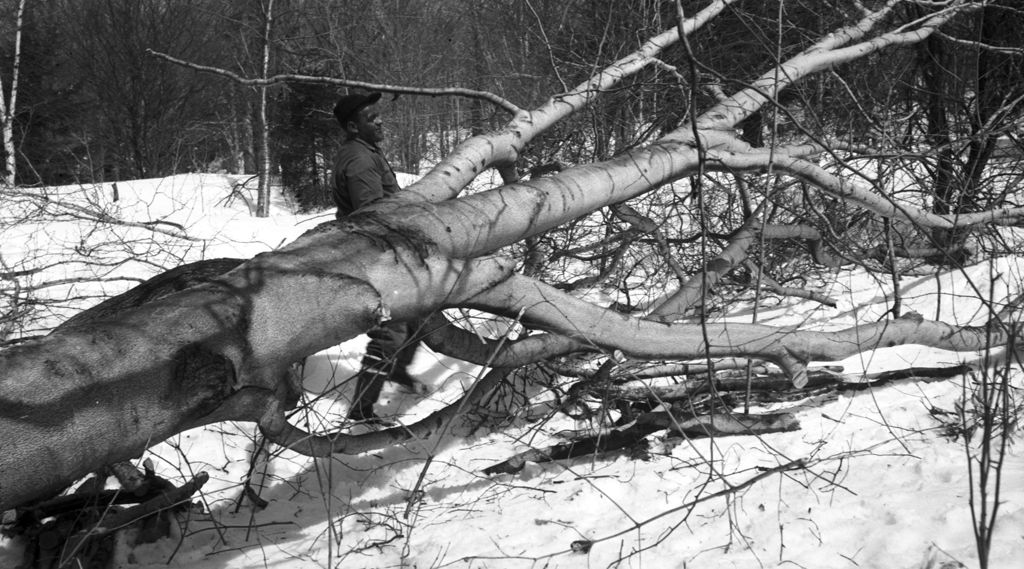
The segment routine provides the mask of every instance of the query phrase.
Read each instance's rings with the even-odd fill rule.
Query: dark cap
[[[343,128],[352,116],[362,108],[376,103],[383,95],[379,92],[373,92],[366,94],[352,94],[343,96],[335,106],[333,112],[339,123]]]

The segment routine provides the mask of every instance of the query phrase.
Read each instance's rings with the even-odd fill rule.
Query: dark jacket
[[[364,206],[391,195],[400,190],[394,173],[378,147],[357,138],[345,141],[341,146],[334,169],[334,191],[333,196],[337,209],[336,217],[340,219],[345,216]]]

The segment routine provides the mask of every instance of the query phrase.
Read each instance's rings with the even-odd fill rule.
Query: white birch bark
[[[5,101],[2,78],[0,78],[0,131],[2,131],[2,141],[5,157],[5,163],[4,182],[10,186],[14,186],[16,179],[16,155],[13,134],[13,123],[17,107],[17,101],[19,82],[21,41],[24,11],[27,0],[20,0],[18,6],[16,20],[14,48],[11,85],[9,98]]]

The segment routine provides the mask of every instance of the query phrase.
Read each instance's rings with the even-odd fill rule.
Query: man
[[[340,219],[367,205],[392,194],[400,190],[394,173],[377,144],[383,140],[383,123],[374,105],[381,98],[381,93],[376,92],[365,95],[359,94],[346,95],[339,100],[334,109],[334,113],[346,136],[335,163],[334,176],[335,185],[333,197],[337,207],[336,218]]]
[[[334,169],[334,200],[337,206],[336,218],[340,219],[367,205],[400,191],[394,172],[377,145],[383,138],[383,122],[374,106],[381,96],[380,92],[367,94],[353,94],[342,97],[335,106],[334,113],[345,135]],[[386,422],[374,412],[373,407],[380,394],[384,382],[389,380],[400,384],[413,391],[418,391],[418,383],[406,371],[416,350],[416,342],[410,340],[412,330],[409,323],[386,322],[368,332],[370,340],[357,377],[356,391],[348,417],[354,420],[381,423]]]

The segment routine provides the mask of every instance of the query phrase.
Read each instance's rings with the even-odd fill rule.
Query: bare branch
[[[748,219],[744,225],[731,236],[729,243],[706,267],[705,274],[692,277],[682,287],[659,304],[648,314],[647,318],[663,322],[669,322],[681,319],[691,307],[706,294],[704,287],[711,288],[747,258],[749,248],[761,239],[781,240],[786,239],[803,239],[809,242],[812,255],[816,261],[827,266],[837,266],[838,262],[830,257],[824,250],[823,242],[818,231],[812,227],[803,225],[771,225],[760,227],[760,206]],[[803,294],[792,290],[798,296],[813,296],[808,290]],[[781,286],[775,283],[776,289],[781,290]]]
[[[452,87],[440,88],[418,87],[382,84],[338,78],[297,74],[280,74],[262,78],[247,78],[225,69],[188,62],[148,48],[145,52],[152,56],[183,67],[206,73],[222,76],[242,85],[254,87],[265,87],[280,83],[298,83],[328,85],[343,87],[353,87],[389,93],[431,96],[457,96],[486,101],[514,115],[522,111],[517,105],[493,93],[465,88]]]
[[[1024,56],[1024,48],[1003,46],[997,46],[978,41],[969,40],[955,37],[942,32],[937,32],[937,35],[947,40],[957,44],[966,46],[977,49],[989,51],[997,53],[1015,56]]]
[[[837,302],[834,298],[826,296],[816,291],[785,286],[779,283],[764,273],[764,271],[748,258],[743,262],[754,274],[759,276],[761,284],[772,292],[781,296],[784,296],[807,299],[833,308],[837,306]]]
[[[664,260],[669,266],[680,283],[685,282],[687,278],[686,272],[672,254],[667,239],[654,221],[640,213],[626,204],[616,204],[610,209],[616,216],[629,224],[634,228],[642,232],[651,234],[657,243],[659,252]]]
[[[887,218],[898,218],[911,221],[923,227],[951,229],[956,228],[966,228],[986,224],[1016,226],[1024,222],[1024,207],[998,209],[981,212],[948,214],[936,214],[921,209],[901,205],[886,197],[880,196],[857,186],[854,181],[833,175],[814,163],[784,155],[777,155],[770,161],[768,153],[750,153],[738,154],[711,150],[708,155],[709,168],[719,167],[728,170],[752,170],[766,167],[770,163],[775,168],[808,182],[830,194],[865,208]]]
[[[54,201],[44,195],[40,197],[44,202],[73,213],[68,214],[84,220],[143,229],[150,231],[190,241],[202,241],[202,239],[188,236],[185,232],[185,228],[176,223],[160,220],[141,222],[133,222],[120,219],[102,210],[92,209],[64,201]],[[163,229],[164,225],[172,227],[177,231]]]

